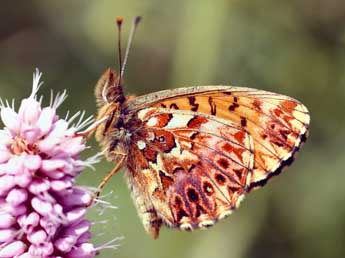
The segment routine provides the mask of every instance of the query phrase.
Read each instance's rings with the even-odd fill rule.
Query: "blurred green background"
[[[127,187],[120,172],[105,188],[103,194],[114,192],[106,198],[117,206],[117,210],[106,210],[102,216],[94,209],[89,217],[95,221],[108,220],[106,224],[94,225],[95,243],[100,244],[119,236],[124,236],[117,251],[105,250],[99,257],[139,258],[144,257],[204,258],[209,257],[227,258],[308,257],[344,257],[345,253],[345,129],[344,113],[345,105],[345,2],[341,0],[212,0],[186,0],[182,1],[134,0],[113,1],[107,0],[76,0],[72,1],[1,1],[0,14],[0,97],[10,99],[28,96],[31,89],[32,73],[37,66],[44,74],[45,87],[40,91],[48,97],[51,87],[55,91],[68,90],[69,97],[60,111],[62,116],[68,109],[74,112],[84,108],[90,115],[96,112],[92,88],[101,74],[108,66],[117,67],[115,16],[121,15],[125,17],[123,37],[127,38],[132,18],[136,15],[142,15],[143,19],[135,39],[125,77],[126,92],[138,95],[164,89],[185,86],[219,84],[248,86],[277,92],[297,98],[309,108],[312,118],[310,138],[290,168],[263,188],[250,194],[235,214],[208,230],[189,233],[163,229],[159,240],[154,241],[146,235],[132,203]],[[79,184],[95,186],[113,165],[104,161],[96,166],[96,171],[88,170],[80,177]],[[99,149],[93,140],[87,155],[95,154]]]

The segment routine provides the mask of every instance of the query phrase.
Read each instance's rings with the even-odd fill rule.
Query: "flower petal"
[[[5,150],[0,150],[0,163],[4,163],[8,161],[11,157],[11,155],[9,151]]]
[[[40,156],[38,155],[27,155],[24,162],[24,166],[28,169],[33,171],[38,170],[41,166],[42,160]]]
[[[26,245],[21,241],[16,241],[7,245],[0,250],[0,257],[7,258],[9,258],[20,255],[21,254],[26,250]]]
[[[0,229],[3,228],[7,228],[11,227],[15,222],[16,224],[16,220],[15,217],[9,214],[1,212],[0,215]]]
[[[37,179],[31,183],[28,189],[31,193],[36,195],[40,195],[48,191],[50,187],[50,182],[48,180],[44,179]]]
[[[3,196],[7,194],[10,189],[12,189],[15,184],[14,176],[8,175],[2,175],[4,176],[0,176],[0,196]]]
[[[74,209],[66,213],[66,217],[68,222],[70,223],[74,223],[82,219],[86,212],[86,208],[84,207],[80,207],[75,209]]]
[[[96,250],[92,243],[84,243],[80,245],[80,246],[73,249],[72,250],[72,251],[68,253],[68,258],[90,258],[95,256],[96,254]]]
[[[22,229],[23,229],[25,233],[29,233],[39,224],[40,220],[40,216],[35,212],[32,212],[28,215],[23,215],[18,218],[18,223]]]
[[[21,105],[19,109],[18,115],[19,117],[25,124],[30,125],[35,125],[40,115],[41,111],[41,104],[33,98],[22,99]]]
[[[13,136],[18,134],[20,130],[20,121],[18,118],[18,114],[11,108],[7,107],[1,109],[1,118],[6,128],[9,129]]]
[[[34,244],[29,247],[29,253],[35,257],[47,257],[53,253],[54,252],[54,248],[52,243],[50,242],[43,242],[45,243],[41,243],[38,245],[34,245]]]
[[[33,244],[40,244],[46,241],[47,239],[47,235],[45,231],[43,230],[37,230],[39,231],[35,231],[30,234],[27,235],[27,239]]]
[[[8,228],[10,229],[0,229],[0,243],[4,243],[12,241],[15,237],[17,232],[17,230],[13,228]]]
[[[13,188],[8,194],[6,198],[7,203],[11,204],[11,205],[16,207],[22,203],[27,200],[28,195],[26,190],[24,189],[19,189]]]
[[[31,202],[31,204],[35,211],[40,214],[44,216],[50,215],[53,209],[52,205],[49,202],[45,201],[42,200],[37,197],[34,197]]]
[[[44,107],[37,122],[37,124],[36,126],[40,129],[41,133],[41,136],[46,135],[51,129],[52,128],[54,119],[56,114],[55,110],[50,107],[46,107],[45,109]]]
[[[0,145],[2,145],[6,146],[11,144],[13,140],[11,136],[8,131],[4,130],[0,130]]]

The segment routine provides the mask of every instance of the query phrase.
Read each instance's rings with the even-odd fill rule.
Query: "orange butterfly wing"
[[[252,138],[245,129],[229,120],[222,119],[197,112],[173,110],[158,108],[147,108],[138,112],[137,128],[133,132],[131,139],[131,147],[127,162],[129,182],[136,205],[145,227],[148,232],[157,237],[162,222],[170,226],[186,230],[213,225],[215,221],[229,215],[233,209],[237,208],[244,195],[249,189],[254,161]]]
[[[309,126],[310,118],[307,108],[295,99],[279,94],[249,88],[225,86],[198,86],[200,87],[183,88],[158,92],[136,98],[133,102],[128,104],[130,108],[137,109],[146,106],[183,110],[187,110],[215,116],[230,121],[246,130],[253,137],[254,164],[250,187],[252,188],[263,185],[274,175],[279,174],[282,168],[290,164],[293,160],[294,154],[298,151],[301,144],[305,141]]]

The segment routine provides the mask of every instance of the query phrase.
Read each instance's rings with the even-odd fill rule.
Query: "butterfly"
[[[295,99],[279,94],[250,88],[229,86],[200,86],[161,91],[137,97],[124,95],[122,73],[118,74],[112,69],[107,69],[97,83],[95,93],[99,109],[96,136],[108,160],[117,164],[100,185],[99,189],[122,167],[127,168],[125,173],[133,199],[145,229],[156,240],[162,224],[183,230],[190,230],[209,227],[229,215],[238,207],[244,196],[253,189],[262,187],[274,176],[279,174],[283,169],[291,164],[302,143],[306,141],[310,120],[309,112],[306,107]],[[123,23],[118,18],[118,24]]]

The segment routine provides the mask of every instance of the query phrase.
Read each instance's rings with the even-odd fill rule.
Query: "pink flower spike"
[[[5,258],[11,258],[20,255],[25,252],[26,246],[22,241],[15,241],[7,245],[0,249],[0,257]]]
[[[87,148],[85,138],[77,133],[81,129],[88,126],[92,123],[92,118],[88,118],[83,121],[84,113],[79,112],[71,118],[61,119],[57,114],[57,109],[67,96],[65,92],[51,97],[50,105],[42,106],[42,98],[37,97],[37,93],[41,85],[40,79],[42,74],[37,69],[34,74],[32,91],[29,97],[22,100],[17,114],[14,105],[0,100],[0,117],[5,127],[0,129],[0,258],[39,258],[43,257],[52,258],[80,257],[93,258],[100,249],[109,248],[105,245],[97,249],[89,242],[91,238],[90,223],[85,218],[87,206],[91,201],[91,195],[89,191],[75,185],[76,178],[86,166],[91,166],[99,160],[94,158],[80,160],[81,152]],[[78,116],[79,118],[77,124],[71,124]]]

